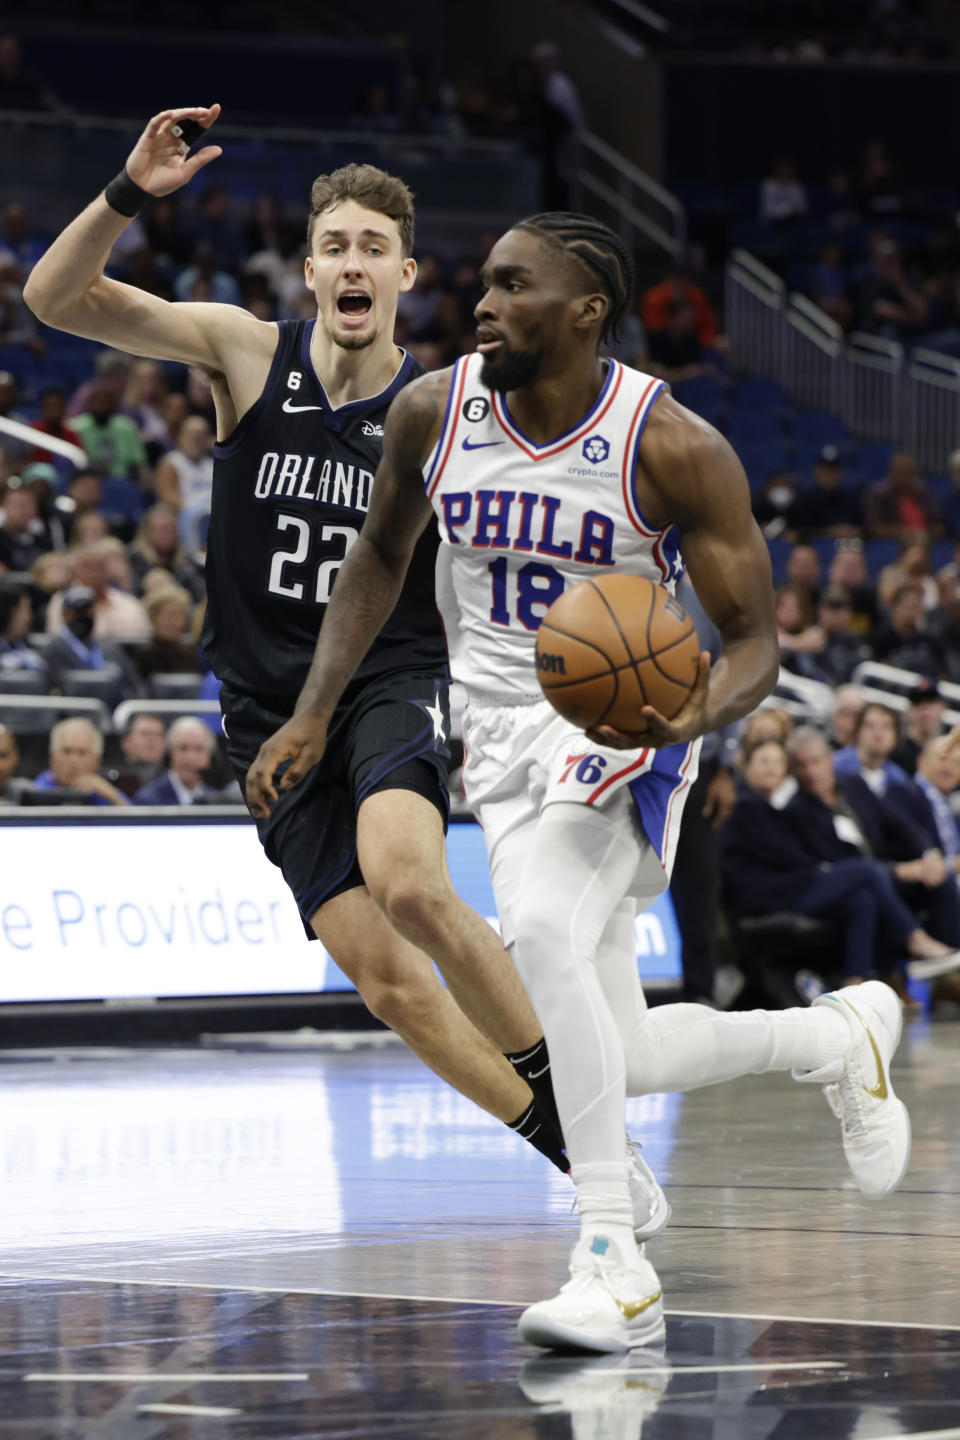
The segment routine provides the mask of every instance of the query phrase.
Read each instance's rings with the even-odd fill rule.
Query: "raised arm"
[[[24,300],[36,316],[46,324],[141,356],[185,362],[224,372],[224,354],[231,358],[239,347],[263,348],[267,339],[254,333],[274,329],[234,306],[193,303],[174,304],[103,275],[113,245],[129,223],[138,197],[133,189],[129,215],[117,212],[102,193],[60,234],[31,272],[24,290]],[[127,160],[126,171],[134,186],[152,198],[168,195],[188,184],[194,175],[222,153],[219,146],[204,146],[194,155],[183,155],[171,129],[181,119],[192,119],[207,129],[220,113],[219,105],[165,110],[150,121]]]
[[[649,706],[642,710],[646,728],[628,735],[601,726],[595,737],[621,747],[680,743],[719,728],[749,713],[771,691],[779,672],[779,650],[774,614],[771,569],[767,546],[751,512],[748,482],[734,451],[718,432],[666,396],[655,407],[641,452],[643,497],[647,516],[658,525],[677,524],[689,580],[723,640],[723,653],[711,670],[707,654],[702,655],[697,685],[678,715],[668,722]]]
[[[341,567],[321,627],[311,668],[297,702],[293,718],[264,743],[246,779],[247,800],[254,815],[264,816],[277,797],[273,778],[279,765],[291,761],[279,784],[285,790],[298,783],[323,756],[330,719],[349,681],[396,604],[415,545],[432,512],[424,491],[422,465],[436,440],[452,374],[449,370],[424,376],[400,392],[391,407],[385,426],[383,456],[375,476],[371,506],[356,543]]]

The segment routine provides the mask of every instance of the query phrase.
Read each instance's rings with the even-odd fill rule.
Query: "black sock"
[[[535,1101],[514,1122],[506,1122],[509,1128],[518,1134],[551,1161],[564,1174],[569,1174],[569,1163],[563,1151],[559,1133],[541,1116]]]
[[[562,1131],[553,1091],[549,1059],[545,1039],[541,1038],[533,1048],[518,1054],[505,1054],[507,1058],[519,1076],[528,1084],[534,1095],[538,1109],[561,1137]]]

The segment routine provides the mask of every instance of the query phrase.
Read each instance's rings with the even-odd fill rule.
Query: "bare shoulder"
[[[718,508],[738,511],[743,508],[749,513],[749,492],[745,474],[732,447],[716,428],[679,403],[670,394],[664,394],[651,409],[640,447],[637,480],[638,499],[645,514],[657,525],[676,524],[683,528],[716,515]]]
[[[175,308],[183,312],[208,335],[217,352],[237,344],[256,354],[273,356],[279,336],[279,328],[276,322],[259,320],[248,311],[238,306],[211,302],[186,301],[177,303]],[[229,351],[224,357],[224,374],[232,357]]]
[[[396,455],[401,450],[409,456],[415,455],[419,464],[423,462],[438,438],[449,394],[453,372],[452,367],[420,376],[402,389],[391,404],[385,429],[385,449]]]

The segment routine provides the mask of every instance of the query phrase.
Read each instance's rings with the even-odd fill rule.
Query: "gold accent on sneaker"
[[[879,1078],[877,1085],[872,1087],[864,1084],[863,1088],[867,1094],[881,1102],[888,1099],[888,1091],[883,1064],[875,1041],[869,1026],[853,1005],[848,1002],[846,1008],[854,1014],[864,1029],[872,1050],[876,1064]]]
[[[662,1289],[655,1294],[637,1302],[623,1302],[617,1299],[616,1304],[627,1321],[634,1319],[654,1305],[662,1296]]]

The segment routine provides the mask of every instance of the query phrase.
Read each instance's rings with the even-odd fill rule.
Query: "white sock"
[[[826,1006],[767,1012],[722,1013],[697,1004],[677,1004],[658,1007],[639,1020],[626,1046],[627,1092],[632,1095],[673,1091],[687,1091],[750,1074],[795,1070],[801,1072],[816,1070],[842,1059],[851,1044],[851,1031],[843,1015]]]
[[[570,1172],[577,1189],[577,1202],[580,1215],[582,1248],[578,1247],[582,1259],[585,1250],[590,1254],[593,1241],[615,1240],[622,1260],[629,1264],[639,1261],[639,1252],[633,1232],[633,1216],[629,1190],[629,1170],[626,1162],[573,1165]],[[605,1251],[597,1247],[596,1253],[601,1260]]]

